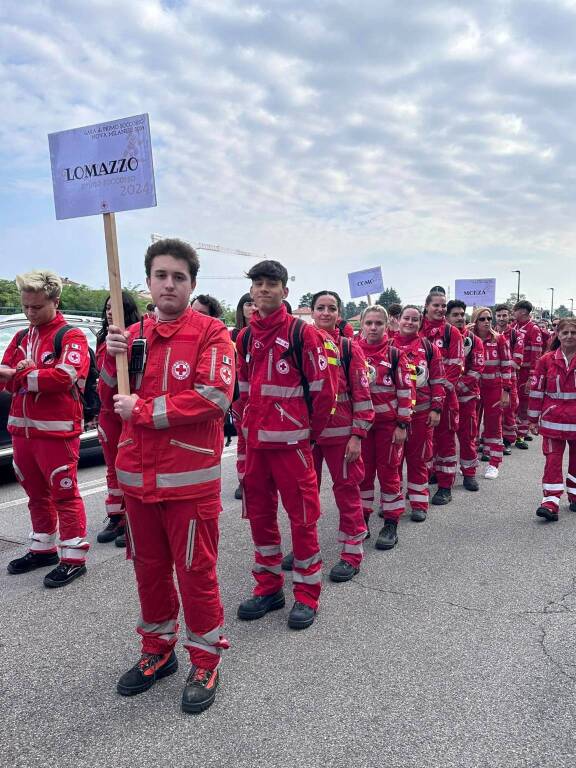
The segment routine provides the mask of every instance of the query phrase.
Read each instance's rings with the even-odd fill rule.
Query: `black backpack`
[[[78,388],[83,404],[84,418],[86,422],[92,421],[99,413],[101,404],[99,396],[97,392],[98,371],[95,354],[91,347],[88,347],[90,362],[89,370],[86,379],[86,383],[83,392]],[[62,352],[62,341],[65,333],[76,327],[67,324],[59,328],[54,338],[54,350],[46,359],[58,360]],[[28,332],[28,328],[20,331],[17,337],[17,347],[22,342]]]

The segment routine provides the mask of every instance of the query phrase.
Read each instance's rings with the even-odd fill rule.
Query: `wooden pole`
[[[114,213],[103,213],[107,257],[111,305],[113,324],[124,330],[125,328],[120,271],[115,219]],[[127,354],[116,355],[118,387],[118,393],[125,395],[130,394]]]
[[[372,306],[371,294],[370,296],[368,293],[367,298],[367,302],[368,306]]]

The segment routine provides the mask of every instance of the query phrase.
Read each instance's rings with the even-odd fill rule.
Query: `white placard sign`
[[[484,279],[461,279],[455,281],[455,298],[465,302],[469,307],[482,306],[492,307],[496,302],[496,278],[488,278]]]
[[[49,134],[49,145],[56,215],[56,219],[63,219],[151,207],[157,206],[148,115],[143,114],[117,120]]]
[[[377,267],[351,273],[348,274],[350,293],[351,298],[355,298],[383,292],[384,288],[382,278],[381,267]]]

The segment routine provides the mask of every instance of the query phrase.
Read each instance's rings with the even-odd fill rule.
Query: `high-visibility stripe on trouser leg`
[[[106,476],[108,491],[108,495],[105,502],[107,516],[124,514],[124,494],[119,488],[115,465],[122,428],[122,420],[114,413],[104,409],[99,415],[99,437],[106,465]]]
[[[280,568],[282,558],[281,547],[281,537],[277,519],[278,495],[270,467],[271,456],[275,451],[254,449],[247,447],[245,474],[243,483],[245,516],[249,519],[254,547],[254,563],[252,574],[256,583],[253,593],[257,596],[272,594],[281,589],[284,583],[284,578]]]
[[[476,404],[476,400],[472,400],[459,404],[459,427],[457,432],[460,451],[460,467],[464,476],[473,477],[475,476],[478,463],[476,447],[476,442],[478,434],[478,418]]]
[[[54,553],[57,552],[56,540],[57,536],[56,532],[49,534],[36,532],[32,531],[29,536],[31,543],[29,548],[31,552]]]
[[[557,439],[543,438],[542,447],[545,458],[544,474],[542,479],[543,497],[541,505],[554,512],[558,512],[560,501],[564,490],[563,467],[563,457],[565,446],[565,441]]]
[[[214,669],[219,663],[222,650],[230,647],[230,643],[222,633],[222,627],[218,627],[201,635],[194,633],[186,626],[186,638],[184,645],[189,651],[192,663],[200,667]]]
[[[374,505],[374,486],[376,474],[376,444],[374,428],[373,427],[362,441],[361,450],[362,459],[364,466],[364,477],[359,485],[363,514],[366,519],[372,514]]]
[[[360,495],[359,484],[364,478],[364,466],[361,456],[355,462],[345,462],[345,455],[347,440],[339,444],[321,446],[321,449],[332,477],[334,497],[339,511],[339,525],[338,540],[342,542],[341,559],[355,567],[359,567],[363,557],[362,540],[368,535],[364,517],[363,500]]]
[[[404,450],[407,468],[407,486],[410,504],[411,508],[427,511],[429,497],[428,478],[429,474],[428,465],[432,456],[432,441],[433,429],[427,424],[428,412],[414,416],[409,428]]]
[[[452,421],[449,414],[450,406],[448,402],[444,407],[439,425],[434,430],[433,436],[434,448],[434,469],[438,483],[438,488],[451,488],[454,484],[457,468],[456,445],[456,433],[451,427]]]
[[[317,609],[321,586],[321,560],[317,529],[317,521],[320,515],[320,505],[316,474],[310,449],[302,448],[298,450],[275,449],[260,452],[266,453],[274,485],[280,493],[283,505],[289,517],[292,535],[292,548],[294,556],[293,589],[295,600]]]

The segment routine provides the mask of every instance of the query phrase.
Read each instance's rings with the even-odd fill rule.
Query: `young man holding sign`
[[[137,630],[142,637],[142,654],[139,662],[119,679],[117,691],[128,697],[149,689],[157,679],[174,673],[179,665],[173,649],[177,641],[179,601],[172,575],[175,567],[186,624],[187,647],[192,665],[183,693],[182,708],[184,712],[201,712],[213,703],[218,683],[218,666],[222,649],[229,646],[222,633],[223,616],[216,571],[218,550],[220,501],[220,462],[223,445],[223,418],[230,404],[234,383],[234,350],[225,326],[219,320],[197,313],[188,306],[195,285],[199,262],[194,248],[180,241],[166,238],[149,247],[145,260],[147,283],[158,313],[124,331],[110,325],[107,343],[108,354],[102,370],[115,410],[124,421],[116,465],[119,484],[125,493],[128,528],[128,547],[136,573],[141,609]],[[114,394],[116,366],[114,356],[128,351],[134,395]]]

